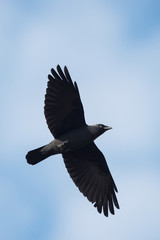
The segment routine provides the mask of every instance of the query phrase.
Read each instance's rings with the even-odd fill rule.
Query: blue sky
[[[1,49],[0,60],[1,82],[1,155],[0,180],[1,187],[0,210],[0,239],[7,240],[40,240],[103,239],[118,240],[133,239],[157,240],[160,236],[159,222],[160,182],[159,170],[160,164],[159,140],[160,128],[160,115],[159,110],[160,94],[160,72],[159,68],[160,56],[160,2],[152,0],[118,1],[63,1],[26,1],[0,1],[0,28],[1,34],[0,43]],[[47,76],[51,68],[59,64],[68,66],[73,80],[77,81],[85,111],[87,124],[102,123],[113,126],[113,130],[108,132],[95,141],[103,152],[119,190],[118,197],[121,209],[107,219],[102,215],[98,214],[94,208],[83,196],[74,185],[66,170],[61,156],[54,156],[35,166],[27,165],[25,158],[27,151],[50,142],[53,138],[47,127],[43,112],[45,90],[47,85]]]

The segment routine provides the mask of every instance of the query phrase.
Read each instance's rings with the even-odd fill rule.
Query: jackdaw
[[[68,172],[75,184],[83,194],[97,209],[99,213],[103,212],[105,216],[108,216],[108,208],[111,214],[114,214],[114,206],[119,209],[119,206],[115,192],[118,192],[115,184],[103,154],[97,147],[94,142],[95,139],[106,131],[112,128],[101,124],[92,125],[90,126],[85,123],[84,111],[79,92],[78,87],[76,82],[73,83],[66,65],[63,72],[61,68],[58,64],[57,69],[57,73],[52,67],[51,71],[52,75],[48,75],[48,86],[46,91],[45,100],[44,112],[48,127],[55,139],[48,144],[27,153],[26,158],[28,163],[34,165],[52,155],[58,154],[62,154],[63,159]]]

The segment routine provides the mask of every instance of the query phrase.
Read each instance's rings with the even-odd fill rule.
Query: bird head
[[[112,127],[103,125],[104,124],[99,124],[95,125],[99,128],[99,132],[101,132],[101,134],[108,130],[112,129]]]
[[[89,127],[89,131],[91,132],[94,137],[94,139],[95,139],[106,131],[112,129],[112,127],[106,126],[102,124],[95,124],[97,125],[87,126]]]
[[[99,124],[95,125],[97,126],[97,136],[100,136],[102,134],[106,131],[112,129],[112,127],[103,125],[104,124]]]

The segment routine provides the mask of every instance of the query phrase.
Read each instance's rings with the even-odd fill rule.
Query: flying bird
[[[26,156],[27,162],[32,165],[36,164],[50,156],[57,154],[62,154],[63,159],[68,172],[75,184],[83,194],[97,209],[100,214],[102,211],[107,218],[109,213],[114,214],[114,206],[119,209],[119,206],[116,195],[117,189],[107,164],[104,156],[95,144],[94,140],[106,131],[111,129],[111,127],[101,124],[91,125],[87,125],[84,116],[84,111],[79,92],[78,87],[76,82],[73,82],[66,66],[64,68],[64,72],[58,64],[57,69],[57,73],[52,67],[51,72],[48,76],[48,85],[46,90],[44,112],[48,127],[55,139],[48,144],[34,150],[28,152]]]

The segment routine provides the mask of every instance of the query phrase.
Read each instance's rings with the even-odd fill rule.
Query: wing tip
[[[66,65],[64,67],[64,71],[68,71],[68,69]]]
[[[60,65],[58,64],[56,68],[57,68],[58,74],[60,70],[61,72],[62,70],[62,69]]]
[[[48,73],[48,78],[50,81],[53,80],[53,76],[49,74]]]
[[[121,209],[120,208],[117,200],[116,204],[113,200],[112,202],[112,199],[109,199],[103,202],[98,202],[96,201],[93,206],[96,208],[97,208],[98,213],[102,214],[100,213],[102,213],[102,208],[103,210],[103,212],[104,216],[108,217],[109,215],[109,213],[113,215],[115,215],[115,206],[117,209]]]

